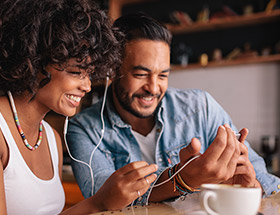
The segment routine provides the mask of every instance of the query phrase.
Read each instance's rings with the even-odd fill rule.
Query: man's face
[[[121,77],[113,82],[115,96],[114,100],[116,108],[121,116],[127,116],[131,115],[142,118],[147,118],[153,115],[153,114],[166,91],[168,86],[168,78],[170,70],[170,49],[167,43],[160,41],[155,41],[144,39],[139,40],[133,40],[126,44],[125,51],[125,57],[120,72]]]

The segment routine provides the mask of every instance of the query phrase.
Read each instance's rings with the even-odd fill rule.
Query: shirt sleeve
[[[263,192],[263,197],[267,197],[278,192],[279,192],[280,184],[280,178],[275,176],[274,175],[267,172],[266,166],[263,158],[258,155],[250,146],[248,142],[246,144],[248,148],[249,158],[254,167],[254,168],[256,175],[257,180],[259,181],[263,189],[264,193]]]

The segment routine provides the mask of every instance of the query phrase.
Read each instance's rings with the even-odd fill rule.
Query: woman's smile
[[[81,99],[83,96],[78,96],[71,94],[66,94],[67,99],[69,100],[72,105],[76,107],[79,106]]]

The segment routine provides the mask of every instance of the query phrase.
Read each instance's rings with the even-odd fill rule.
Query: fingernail
[[[158,165],[156,164],[152,164],[156,170],[158,169]]]
[[[221,129],[225,130],[225,127],[224,126],[220,126]]]

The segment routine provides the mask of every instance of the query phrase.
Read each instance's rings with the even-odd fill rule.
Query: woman
[[[58,134],[42,119],[51,110],[66,116],[74,115],[82,97],[91,90],[91,79],[103,78],[111,74],[120,65],[119,44],[116,38],[121,39],[121,35],[111,29],[110,23],[104,12],[100,11],[91,0],[46,0],[42,1],[32,0],[5,0],[0,3],[0,90],[2,94],[0,100],[0,214],[57,214],[62,211],[65,199],[64,192],[61,184],[62,162],[62,144]],[[128,205],[141,194],[145,193],[156,177],[153,173],[157,167],[143,162],[134,162],[116,171],[106,182],[95,195],[62,212],[62,214],[86,214],[106,210],[113,210],[122,208]]]

